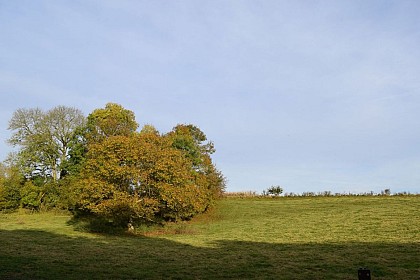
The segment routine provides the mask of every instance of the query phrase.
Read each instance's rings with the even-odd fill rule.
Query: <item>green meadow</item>
[[[420,279],[420,196],[318,197],[262,198],[226,198],[221,200],[215,209],[188,222],[169,224],[164,227],[142,228],[130,233],[110,234],[89,233],[81,223],[74,222],[68,213],[49,212],[39,213],[20,212],[0,214],[0,279],[357,279],[358,267],[367,267],[372,271],[372,279]]]

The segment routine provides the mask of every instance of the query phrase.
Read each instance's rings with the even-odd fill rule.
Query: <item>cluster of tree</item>
[[[410,192],[406,192],[406,191],[394,193],[392,194],[390,189],[388,188],[387,188],[378,193],[372,191],[368,192],[354,193],[350,192],[346,193],[338,193],[340,192],[332,193],[331,191],[313,192],[294,193],[292,192],[288,193],[284,193],[285,198],[286,197],[329,197],[358,196],[392,196],[390,195],[397,196],[406,196],[419,195],[417,194],[411,194]]]
[[[404,192],[391,193],[391,189],[387,188],[383,190],[378,193],[373,192],[355,193],[347,192],[349,193],[332,193],[331,191],[313,192],[304,192],[300,193],[288,192],[283,193],[283,188],[279,186],[272,186],[264,190],[260,194],[255,191],[231,192],[224,192],[223,196],[226,197],[247,198],[251,197],[255,198],[274,197],[280,197],[278,196],[287,197],[332,197],[355,196],[413,196],[417,196],[420,194],[411,194],[410,192],[402,191]]]
[[[152,125],[146,125],[138,132],[138,126],[133,112],[113,103],[109,103],[103,108],[94,110],[86,119],[79,109],[60,106],[45,112],[38,109],[20,109],[14,112],[8,128],[14,132],[9,141],[12,145],[20,147],[18,152],[10,156],[7,163],[0,166],[0,209],[13,209],[19,207],[35,209],[56,207],[72,210],[76,215],[91,216],[119,226],[133,225],[147,223],[159,223],[166,220],[188,219],[198,213],[206,211],[225,190],[225,178],[212,162],[211,155],[215,150],[212,142],[207,141],[206,135],[195,125],[177,125],[169,133],[161,134]]]

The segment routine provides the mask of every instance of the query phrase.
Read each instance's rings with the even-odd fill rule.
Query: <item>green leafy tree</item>
[[[0,164],[0,210],[7,209],[14,209],[18,208],[21,200],[20,189],[23,184],[24,180],[19,171],[18,168],[14,167],[1,163]]]
[[[61,174],[64,172],[63,167],[68,159],[75,131],[85,123],[85,118],[79,109],[63,106],[59,106],[45,112],[37,108],[33,109],[19,109],[15,111],[9,123],[9,129],[14,132],[8,142],[14,146],[20,146],[20,150],[18,153],[19,164],[27,177],[36,176],[51,177],[55,180],[59,179]]]
[[[34,210],[39,210],[40,207],[42,203],[42,200],[45,194],[43,192],[41,187],[37,186],[31,181],[26,181],[22,188],[20,189],[21,201],[21,205],[22,207]]]
[[[47,112],[45,116],[45,120],[46,126],[51,134],[54,150],[58,150],[58,159],[61,169],[61,176],[68,172],[64,168],[70,156],[70,153],[75,146],[75,138],[78,137],[78,132],[86,123],[86,119],[81,111],[75,108],[62,106],[58,106]]]
[[[185,155],[190,159],[193,164],[194,169],[198,171],[202,171],[206,169],[207,165],[205,158],[209,156],[215,152],[214,145],[212,142],[208,141],[206,136],[199,128],[193,125],[189,124],[189,125],[180,124],[174,127],[172,131],[166,135],[172,142],[172,146],[184,152]]]
[[[207,194],[207,200],[209,204],[222,194],[225,188],[225,178],[212,162],[211,156],[215,151],[213,142],[207,140],[206,136],[198,127],[191,124],[188,125],[180,124],[172,129],[172,131],[165,135],[171,142],[173,147],[181,151],[185,157],[189,159],[192,164],[191,170],[194,175],[196,185],[205,190]]]

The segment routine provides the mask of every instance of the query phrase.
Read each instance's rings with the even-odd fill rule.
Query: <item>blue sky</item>
[[[420,192],[420,1],[235,1],[89,1],[0,1],[0,159],[5,159],[11,148],[5,142],[9,136],[8,121],[16,109],[37,107],[48,109],[58,105],[75,106],[87,114],[109,102],[116,102],[133,111],[140,125],[152,124],[165,133],[178,123],[192,123],[200,127],[216,145],[214,160],[228,180],[228,191],[260,191],[273,185],[282,185],[286,192],[321,191],[346,192],[380,191],[386,188],[396,191]]]

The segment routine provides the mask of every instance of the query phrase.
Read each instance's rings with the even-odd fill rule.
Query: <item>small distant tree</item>
[[[283,188],[279,186],[271,186],[271,187],[267,189],[266,193],[269,195],[279,196],[279,195],[283,193]]]
[[[384,195],[387,196],[391,195],[391,190],[388,188],[386,189],[381,192],[383,196]]]

